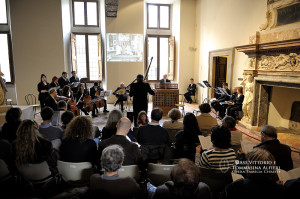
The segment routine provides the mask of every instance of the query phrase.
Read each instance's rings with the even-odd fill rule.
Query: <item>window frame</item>
[[[73,27],[99,27],[99,5],[98,0],[72,0],[72,13]],[[97,25],[87,25],[87,2],[94,2],[96,3],[97,11]],[[75,22],[74,6],[74,2],[83,2],[84,4],[84,25],[76,25]]]
[[[72,32],[72,34],[77,35],[84,35],[85,37],[85,44],[86,44],[85,48],[86,52],[86,67],[87,75],[87,79],[86,83],[92,83],[102,81],[101,79],[99,80],[90,80],[90,69],[89,64],[90,66],[89,59],[89,50],[88,35],[96,35],[98,36],[99,34],[101,38],[101,34],[99,33],[88,33],[76,32]],[[102,45],[102,44],[103,43],[97,44],[101,46],[102,49]],[[103,72],[101,74],[102,74],[102,80],[103,78]],[[102,50],[101,51],[101,57],[102,55]],[[102,67],[104,66],[99,66],[97,67]],[[77,63],[76,66],[77,67],[78,67]],[[103,68],[102,68],[102,72],[103,70]],[[76,46],[75,47],[76,49]],[[102,58],[101,59],[102,61]]]
[[[147,29],[158,30],[170,30],[171,22],[171,5],[169,4],[161,4],[147,3]],[[168,28],[160,28],[160,6],[168,6],[169,8],[169,13]],[[157,20],[158,20],[157,23],[158,24],[157,28],[151,27],[149,27],[149,5],[158,6],[158,11],[157,15],[158,13]]]
[[[6,15],[7,23],[0,23],[0,25],[9,25],[8,10],[9,12],[8,7],[8,1],[7,0],[3,0],[5,1],[6,9]]]
[[[15,80],[14,71],[13,59],[12,44],[11,33],[8,31],[0,31],[0,34],[7,34],[8,50],[9,61],[10,67],[9,65],[10,69],[10,75],[11,81],[4,82],[7,84],[14,84]]]
[[[158,35],[148,34],[147,37],[147,49],[146,47],[147,52],[146,54],[147,64],[145,68],[145,72],[146,71],[150,63],[149,64],[148,57],[148,39],[149,37],[153,37],[157,38],[157,49],[158,47],[157,52],[157,76],[156,80],[148,80],[148,73],[147,76],[147,81],[152,82],[154,82],[155,83],[160,81],[159,74],[160,76],[160,38],[168,38],[168,39],[172,36],[170,35]],[[168,46],[168,55],[170,50]],[[168,66],[169,68],[169,64],[168,62]],[[168,57],[169,59],[169,56]]]

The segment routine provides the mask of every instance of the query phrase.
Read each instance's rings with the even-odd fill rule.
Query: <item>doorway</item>
[[[228,56],[216,56],[218,57],[214,57],[215,72],[213,76],[214,76],[214,87],[222,87],[222,84],[226,82],[227,82],[227,78],[228,60]],[[214,93],[214,97],[218,98],[219,97],[218,94]]]

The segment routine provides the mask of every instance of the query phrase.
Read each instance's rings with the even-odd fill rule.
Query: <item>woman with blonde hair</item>
[[[99,162],[97,154],[97,146],[95,142],[91,139],[93,131],[93,128],[91,118],[84,116],[78,116],[73,118],[66,128],[64,138],[60,147],[60,160],[67,162],[91,162],[92,164],[96,164]]]
[[[166,121],[163,123],[163,127],[169,129],[183,129],[183,123],[178,121],[181,117],[181,112],[176,108],[171,109],[168,113],[168,117],[172,120],[170,121]]]
[[[26,119],[28,120],[22,121],[17,131],[17,137],[16,141],[12,145],[12,152],[14,160],[16,165],[22,166],[30,164],[37,164],[45,161],[49,164],[49,168],[53,175],[58,172],[56,166],[57,166],[56,162],[56,158],[54,154],[51,142],[43,138],[39,133],[39,127],[36,121]]]

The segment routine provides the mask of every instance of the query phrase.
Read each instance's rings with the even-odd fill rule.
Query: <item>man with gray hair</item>
[[[290,147],[284,144],[281,144],[279,140],[277,138],[277,130],[274,126],[268,125],[266,125],[262,127],[261,132],[261,143],[254,147],[255,148],[259,148],[264,149],[268,151],[275,157],[276,165],[280,167],[280,169],[286,170],[287,171],[293,169],[293,162],[291,156],[291,151]]]
[[[131,121],[126,117],[122,117],[117,124],[117,130],[116,134],[109,138],[100,142],[98,147],[98,151],[101,157],[102,152],[106,147],[111,145],[116,144],[120,145],[123,149],[125,156],[124,160],[123,165],[137,165],[140,163],[141,159],[141,153],[137,145],[129,141],[126,137],[131,127]]]
[[[99,196],[102,198],[133,198],[137,197],[140,191],[140,187],[133,178],[129,177],[124,178],[120,178],[118,174],[118,169],[122,168],[122,164],[124,159],[124,153],[122,147],[118,145],[112,145],[105,148],[102,153],[101,160],[101,165],[104,170],[105,171],[103,175],[95,174],[91,176],[90,181],[90,186],[88,192],[88,198],[99,198]],[[117,192],[116,190],[117,187]]]
[[[49,92],[49,96],[46,98],[45,102],[45,106],[51,107],[54,111],[58,110],[57,102],[55,98],[56,96],[57,98],[57,90],[56,92],[55,88],[50,88],[48,92]]]

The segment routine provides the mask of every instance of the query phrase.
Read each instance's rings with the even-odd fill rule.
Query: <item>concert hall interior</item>
[[[225,193],[236,186],[235,178],[250,178],[246,174],[234,172],[236,161],[223,173],[224,167],[232,161],[228,156],[235,156],[234,161],[249,160],[254,153],[260,153],[262,160],[268,156],[277,167],[277,182],[266,188],[278,190],[278,195],[296,193],[288,183],[284,184],[288,179],[297,179],[295,186],[299,187],[300,173],[300,0],[25,0],[0,0],[0,187],[8,176],[14,178],[13,187],[20,188],[20,196],[41,197],[51,197],[64,198],[63,193],[70,189],[81,198],[94,198],[98,184],[92,183],[108,181],[116,174],[123,175],[120,170],[108,171],[102,164],[109,141],[105,141],[122,134],[128,122],[124,117],[128,118],[131,123],[125,134],[128,140],[122,140],[123,159],[120,165],[127,166],[127,156],[141,155],[138,164],[139,179],[133,185],[148,190],[127,198],[158,198],[159,188],[166,190],[171,198],[176,196],[166,187],[157,187],[169,180],[173,180],[172,188],[177,189],[174,175],[187,163],[178,164],[179,158],[188,158],[194,163],[189,169],[196,165],[200,192],[195,198],[205,198],[204,189],[209,187],[213,198],[231,198]],[[55,173],[61,177],[54,176],[49,161],[19,159],[18,149],[22,135],[22,125],[38,129],[35,142],[40,138],[52,144],[51,149],[56,150]],[[16,162],[21,160],[29,165],[44,162],[49,165],[52,177],[63,183],[52,193],[37,191],[34,182],[23,176],[25,172]],[[60,175],[63,168],[62,163],[88,162],[95,171],[104,175],[98,179],[95,173],[82,185],[69,183],[64,175]],[[152,151],[152,141],[164,146],[164,156],[170,149],[170,156],[155,160],[155,163],[173,165],[162,172],[166,180],[156,184],[148,175],[153,160],[144,154],[145,146]],[[217,190],[212,181],[205,181],[204,169],[211,169],[217,166],[222,175],[230,170],[230,180]],[[67,154],[71,145],[83,154],[79,149],[89,150],[93,144],[96,151],[92,160],[81,161]],[[213,134],[223,131],[222,137],[229,131],[231,141],[226,149],[216,146]],[[212,164],[209,160],[214,152],[225,155],[228,159]],[[125,152],[124,142],[135,143],[137,151]],[[4,148],[3,140],[9,142],[9,161],[1,153]],[[188,142],[179,146],[176,139],[183,139],[187,131],[191,131]],[[23,177],[30,184],[32,192],[24,191],[25,185],[17,181]],[[63,120],[66,109],[72,112],[69,127]],[[105,193],[113,197],[126,197],[109,190]],[[8,174],[2,177],[3,163],[8,165]],[[55,134],[47,135],[49,126],[57,128]],[[8,196],[18,196],[9,191],[12,180],[7,184]],[[78,143],[65,141],[77,136]],[[70,172],[68,178],[81,181]],[[148,121],[142,119],[142,115],[145,110]],[[238,194],[245,193],[250,186],[241,190]],[[13,118],[14,124],[8,124],[9,117]],[[111,153],[120,153],[117,146]],[[167,142],[160,140],[165,136],[169,138]],[[60,149],[53,140],[59,140]],[[79,135],[72,135],[72,131],[78,131]],[[238,131],[240,138],[232,134]],[[94,128],[92,133],[83,132]],[[15,132],[7,137],[6,132]],[[82,192],[74,188],[82,187]],[[48,111],[43,107],[52,107]],[[33,124],[24,124],[28,120]],[[231,125],[226,124],[226,117]],[[149,143],[144,140],[153,139]],[[211,148],[203,148],[204,144]]]

